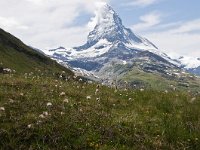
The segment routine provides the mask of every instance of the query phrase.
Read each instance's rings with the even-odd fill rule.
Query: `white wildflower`
[[[141,92],[145,91],[143,90],[145,89],[140,89]]]
[[[96,96],[99,92],[99,89],[96,89],[95,94]]]
[[[100,101],[100,98],[96,98],[97,101]]]
[[[30,124],[26,127],[31,128],[32,128],[32,126],[34,125]]]
[[[4,107],[0,107],[0,111],[5,111],[5,108]]]
[[[65,92],[61,92],[60,95],[61,96],[65,96],[66,95]]]
[[[14,103],[14,100],[13,99],[9,99],[9,103]]]
[[[62,112],[59,114],[63,115],[66,113]]]
[[[193,103],[196,99],[196,97],[193,97],[190,101],[190,103]]]
[[[43,112],[43,115],[48,116],[49,115],[48,112],[44,111],[46,112]]]
[[[40,113],[39,118],[43,118],[42,119],[46,117],[42,114],[41,115]]]
[[[87,96],[86,99],[89,100],[91,99],[91,96]]]
[[[52,106],[52,104],[53,103],[49,102],[45,105],[50,106]]]
[[[67,98],[62,101],[65,103],[69,103],[69,100]]]

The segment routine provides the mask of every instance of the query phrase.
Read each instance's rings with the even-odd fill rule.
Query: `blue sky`
[[[112,6],[122,19],[125,26],[131,28],[135,33],[147,38],[163,51],[173,57],[177,57],[181,55],[200,57],[200,1],[196,0],[72,0],[14,0],[0,0],[0,27],[10,32],[18,37],[31,46],[43,49],[54,48],[60,46],[70,47],[74,46],[78,46],[82,44],[86,41],[87,35],[90,30],[87,25],[98,6],[97,3],[104,1]]]

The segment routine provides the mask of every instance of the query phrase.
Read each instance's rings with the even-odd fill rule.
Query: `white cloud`
[[[142,6],[142,7],[150,5],[155,3],[159,1],[160,0],[134,0],[131,2],[129,2],[129,5],[138,6]]]
[[[140,20],[141,22],[137,24],[133,25],[132,29],[135,31],[140,32],[138,31],[143,31],[147,30],[152,27],[159,24],[161,21],[160,16],[161,15],[155,12],[152,12],[148,14],[140,17]]]
[[[40,48],[44,48],[53,46],[54,47],[62,45],[71,47],[79,44],[83,43],[87,35],[87,23],[77,26],[72,25],[77,18],[77,17],[83,14],[92,14],[94,11],[96,6],[94,5],[98,2],[102,2],[102,0],[72,0],[73,1],[65,0],[5,0],[0,0],[0,27],[10,32],[21,39],[26,43],[35,47]],[[108,0],[103,0],[105,2]]]
[[[196,20],[189,21],[187,22],[183,22],[181,25],[179,21],[177,24],[177,26],[171,27],[164,31],[156,31],[152,32],[149,30],[150,31],[144,35],[160,48],[160,49],[164,51],[168,54],[173,57],[177,57],[181,55],[196,57],[200,57],[200,48],[199,44],[200,38],[200,19],[196,19]]]
[[[1,27],[6,30],[13,29],[11,28],[22,29],[28,29],[28,27],[23,25],[13,18],[5,18],[0,16],[0,27]]]
[[[191,20],[193,21],[186,22],[180,25],[178,28],[170,30],[171,33],[187,33],[195,31],[200,31],[200,19],[195,19],[197,20]]]

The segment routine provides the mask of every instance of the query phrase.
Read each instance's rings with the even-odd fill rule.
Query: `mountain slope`
[[[122,21],[116,12],[108,5],[104,5],[98,12],[93,20],[92,24],[95,25],[93,30],[89,33],[86,44],[82,45],[82,46],[66,49],[63,46],[57,49],[53,49],[49,51],[50,56],[63,64],[72,66],[74,69],[81,70],[87,74],[93,74],[98,80],[107,84],[111,84],[114,82],[120,86],[124,86],[126,82],[134,86],[132,83],[138,82],[138,79],[140,79],[139,83],[142,83],[137,87],[141,87],[141,85],[148,85],[148,87],[157,87],[155,83],[162,82],[167,88],[171,84],[179,85],[179,82],[184,82],[184,85],[188,85],[190,83],[189,74],[187,74],[180,68],[181,66],[180,62],[172,59],[169,57],[148,40],[135,34],[129,29],[125,27],[122,23]],[[152,76],[151,80],[145,80],[137,72],[141,72],[148,79],[148,76]],[[133,78],[137,75],[137,79]]]
[[[41,53],[26,45],[21,41],[12,35],[8,33],[1,29],[0,30],[0,62],[1,66],[5,68],[9,68],[13,70],[16,70],[16,72],[21,73],[29,72],[33,72],[36,70],[41,70],[49,72],[53,72],[65,70],[65,71],[70,74],[74,74],[71,71],[60,65],[56,62],[47,57]]]

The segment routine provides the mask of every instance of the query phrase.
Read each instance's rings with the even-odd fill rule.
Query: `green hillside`
[[[141,61],[141,64],[135,64],[131,65],[125,64],[118,64],[116,63],[107,67],[103,72],[102,75],[104,75],[104,71],[105,72],[111,76],[116,84],[118,84],[118,87],[126,87],[130,89],[142,89],[140,88],[148,89],[152,89],[160,91],[166,91],[164,90],[172,91],[176,90],[187,91],[194,91],[198,92],[200,89],[200,77],[194,75],[186,72],[180,69],[174,70],[169,70],[165,73],[157,71],[152,71],[146,70],[140,67],[142,63]]]
[[[100,85],[99,92],[95,94],[97,85],[80,82],[67,81],[44,77],[39,76],[37,79],[35,75],[22,76],[0,75],[0,150],[9,149],[13,150],[17,149],[69,150],[93,150],[97,149],[104,150],[133,150],[137,149],[146,150],[152,149],[181,150],[185,149],[190,150],[200,150],[200,97],[191,93],[185,92],[170,92],[168,93],[150,90],[117,91]]]
[[[9,68],[13,70],[16,70],[17,73],[24,73],[33,72],[36,70],[41,70],[44,72],[49,72],[66,71],[67,73],[72,74],[72,72],[65,68],[60,65],[54,61],[40,53],[34,50],[12,35],[8,33],[1,29],[0,30],[0,67]]]

